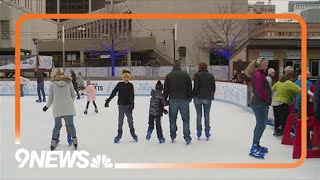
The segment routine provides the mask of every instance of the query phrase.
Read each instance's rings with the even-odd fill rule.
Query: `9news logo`
[[[15,158],[19,164],[18,168],[22,168],[26,167],[33,168],[36,166],[40,168],[70,168],[77,167],[82,169],[87,168],[113,168],[113,163],[111,162],[111,158],[104,154],[101,155],[99,154],[89,160],[90,156],[89,152],[85,151],[65,151],[67,152],[61,151],[43,151],[39,154],[35,151],[28,152],[30,151],[22,148],[16,151]]]

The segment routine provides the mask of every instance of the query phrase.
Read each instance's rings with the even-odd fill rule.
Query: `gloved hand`
[[[168,110],[164,108],[163,111],[164,114],[168,114]]]
[[[46,107],[47,106],[43,107],[43,111],[45,112],[49,109]]]
[[[134,103],[130,105],[129,110],[129,111],[133,111],[134,107]]]
[[[105,103],[105,107],[109,107],[109,102],[112,100],[108,99],[107,99]]]

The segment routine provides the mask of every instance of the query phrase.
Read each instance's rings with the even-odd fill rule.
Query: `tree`
[[[222,19],[211,19],[206,21],[202,25],[201,30],[196,36],[196,42],[200,47],[209,49],[211,53],[222,56],[227,59],[228,63],[237,47],[238,47],[248,39],[248,31],[247,20]],[[219,14],[234,14],[241,13],[241,8],[237,6],[236,0],[233,0],[228,3],[219,4],[217,7]]]
[[[96,33],[96,37],[100,38],[99,43],[95,45],[95,49],[88,49],[87,51],[90,55],[94,56],[98,56],[105,55],[110,57],[112,68],[112,76],[115,76],[115,70],[116,58],[120,56],[123,56],[129,53],[134,51],[133,46],[134,48],[134,42],[131,37],[132,37],[132,27],[131,20],[116,20],[119,21],[125,21],[129,23],[127,24],[126,22],[124,26],[121,26],[125,23],[118,23],[113,19],[109,19],[111,20],[106,20],[108,25],[108,29],[109,29],[108,33],[98,32]],[[112,13],[116,12],[118,13],[120,12],[119,8],[118,10],[114,10],[113,4],[109,9],[106,6],[106,12],[110,12]],[[130,13],[132,12],[126,11],[124,12],[126,13]],[[99,27],[102,24],[98,24]],[[99,23],[103,22],[105,21],[99,21],[101,22]]]

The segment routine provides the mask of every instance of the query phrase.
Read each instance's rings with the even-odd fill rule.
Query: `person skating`
[[[198,72],[195,73],[194,78],[194,84],[193,91],[194,103],[197,114],[197,136],[199,140],[202,134],[202,121],[201,123],[202,115],[202,109],[203,107],[205,124],[205,129],[204,129],[207,140],[209,140],[210,136],[211,136],[210,131],[211,127],[210,126],[210,112],[212,101],[213,99],[214,101],[214,96],[216,88],[215,84],[215,80],[214,76],[210,73],[208,72],[206,63],[199,63],[198,68]]]
[[[276,73],[275,69],[271,68],[269,68],[268,71],[268,76],[267,74],[266,78],[270,86],[271,89],[272,87],[276,82]],[[268,120],[266,122],[267,125],[274,126],[274,119],[269,119],[268,117]],[[274,114],[273,111],[273,108],[270,108],[268,109],[273,112],[270,113]],[[272,90],[272,98],[274,94],[274,93]]]
[[[97,113],[98,113],[98,109],[96,103],[95,104],[96,96],[96,90],[94,86],[92,85],[90,80],[87,80],[87,85],[83,91],[86,93],[87,99],[86,110],[85,108],[84,114],[87,114],[88,112],[88,108],[91,101],[92,101],[95,108],[94,112],[95,111]]]
[[[274,133],[275,136],[280,136],[283,134],[285,127],[288,115],[290,114],[289,106],[294,103],[295,99],[296,96],[301,93],[301,88],[291,80],[294,80],[295,76],[294,72],[289,72],[282,76],[279,81],[272,86],[272,90],[275,91],[275,95],[272,103],[273,107],[275,120]]]
[[[272,100],[271,95],[271,89],[268,82],[265,77],[264,73],[268,68],[268,60],[265,58],[258,58],[257,60],[253,60],[248,66],[245,71],[247,76],[252,78],[251,80],[253,95],[251,99],[251,107],[254,113],[256,120],[256,125],[254,131],[253,141],[252,145],[250,149],[249,155],[258,158],[263,159],[266,153],[268,153],[268,148],[260,145],[260,140],[266,127],[266,121],[268,118],[268,110]]]
[[[154,128],[154,123],[156,126],[157,136],[160,143],[160,144],[164,142],[165,142],[165,137],[164,139],[161,125],[161,118],[163,115],[163,113],[167,114],[168,113],[166,109],[163,108],[166,106],[167,106],[167,104],[164,98],[164,96],[162,92],[163,90],[163,84],[160,82],[162,81],[158,81],[155,86],[155,90],[154,88],[151,92],[151,95],[149,111],[149,120],[148,124],[149,124],[147,133],[146,138],[148,140],[150,140],[151,136],[152,133]]]
[[[78,140],[76,135],[76,131],[73,120],[76,114],[74,105],[74,101],[75,95],[73,86],[71,82],[71,77],[64,75],[64,71],[62,69],[58,69],[54,75],[50,84],[49,93],[49,97],[48,101],[46,105],[42,110],[45,111],[52,106],[53,112],[53,116],[55,120],[55,125],[53,129],[52,138],[50,148],[52,150],[56,149],[57,145],[59,141],[59,133],[62,126],[62,121],[61,123],[62,118],[65,120],[67,129],[69,129],[72,136],[72,141],[73,145],[77,150],[78,144]]]
[[[20,76],[20,97],[24,97],[24,86],[26,86],[30,81],[30,80],[22,76]]]
[[[164,92],[165,100],[169,99],[169,110],[170,132],[170,136],[173,143],[176,137],[177,125],[177,116],[179,110],[182,117],[183,125],[183,130],[184,138],[187,144],[191,143],[192,139],[190,135],[190,119],[189,104],[192,99],[192,86],[191,79],[188,73],[181,70],[181,66],[179,62],[173,62],[173,70],[165,78],[164,88]]]
[[[122,76],[123,81],[118,83],[114,89],[113,90],[110,96],[106,101],[105,103],[105,107],[109,107],[109,103],[116,94],[118,93],[118,108],[119,112],[118,123],[118,134],[114,139],[114,143],[118,143],[122,137],[123,131],[122,126],[123,128],[124,115],[126,115],[130,130],[131,135],[133,139],[137,142],[138,138],[135,132],[132,113],[134,108],[134,89],[133,84],[128,81],[131,79],[131,75],[130,71],[124,70],[123,69]]]
[[[37,88],[38,100],[35,101],[39,103],[43,102],[46,102],[46,100],[44,88],[44,74],[42,70],[37,67],[36,66],[35,71],[37,82]],[[41,98],[41,94],[42,96],[44,98]]]
[[[75,73],[72,69],[70,70],[72,81],[72,82],[75,92],[76,90],[77,95],[77,99],[80,99],[79,88],[78,87],[77,78]]]

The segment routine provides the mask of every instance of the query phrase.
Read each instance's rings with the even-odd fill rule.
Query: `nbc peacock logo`
[[[93,168],[113,168],[113,163],[111,162],[111,158],[110,158],[103,154],[103,155],[98,154],[96,157],[92,158],[92,162],[90,163],[90,167]]]

